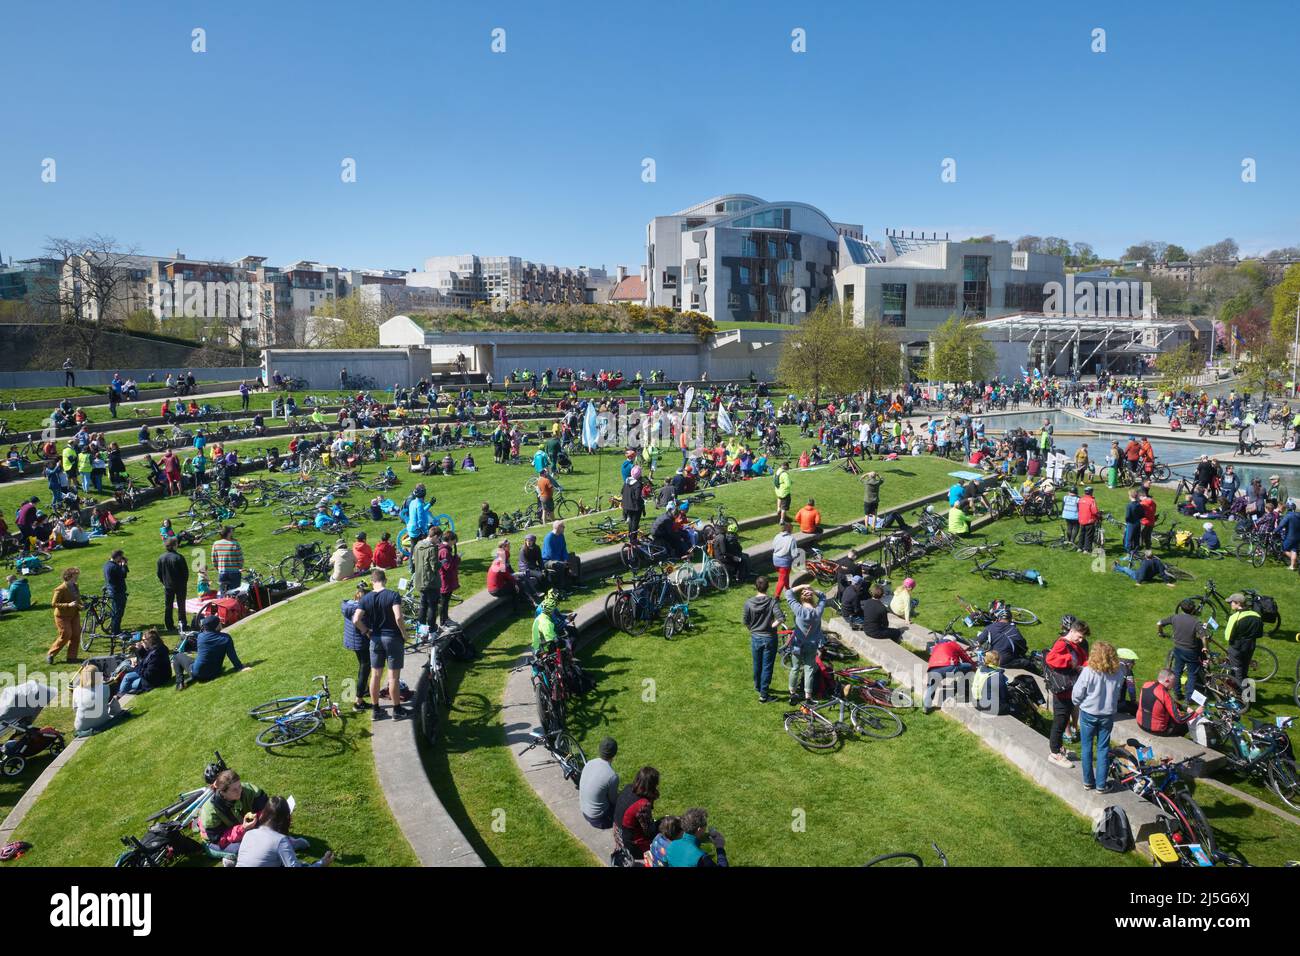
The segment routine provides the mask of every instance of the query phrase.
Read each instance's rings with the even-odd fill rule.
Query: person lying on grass
[[[1174,578],[1159,558],[1155,557],[1152,550],[1148,549],[1141,552],[1141,563],[1136,569],[1132,567],[1131,562],[1115,562],[1113,568],[1115,572],[1122,573],[1132,578],[1137,586],[1147,583],[1157,581],[1165,583],[1167,587],[1175,587]]]

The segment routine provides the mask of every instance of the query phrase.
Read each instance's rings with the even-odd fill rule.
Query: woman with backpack
[[[1048,690],[1053,699],[1053,720],[1049,736],[1050,762],[1069,770],[1074,765],[1062,748],[1064,732],[1074,716],[1074,706],[1071,695],[1079,675],[1088,660],[1088,625],[1067,614],[1061,622],[1063,632],[1046,655],[1044,675]]]
[[[1108,773],[1110,737],[1118,707],[1120,695],[1125,683],[1125,675],[1115,648],[1107,642],[1099,642],[1093,650],[1087,664],[1083,667],[1071,692],[1071,701],[1079,708],[1080,751],[1084,791],[1096,790],[1103,793],[1109,791]]]

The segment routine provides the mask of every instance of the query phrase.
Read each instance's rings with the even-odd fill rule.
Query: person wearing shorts
[[[402,718],[410,715],[410,710],[402,705],[400,693],[400,677],[404,656],[405,636],[400,594],[386,587],[386,573],[377,567],[371,573],[371,591],[362,598],[353,617],[353,622],[361,636],[369,640],[371,659],[370,696],[374,706],[373,715],[375,720],[388,719],[379,703],[382,671],[387,667],[389,692],[394,718]]]

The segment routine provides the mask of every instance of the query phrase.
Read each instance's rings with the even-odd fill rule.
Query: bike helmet
[[[1004,605],[996,608],[994,615],[995,619],[999,621],[1011,621],[1011,613],[1010,608]]]
[[[546,594],[543,599],[540,606],[541,610],[546,613],[552,613],[558,609],[558,596],[554,590],[550,590]]]
[[[1062,633],[1066,633],[1079,621],[1073,614],[1065,614],[1060,620],[1060,629]]]

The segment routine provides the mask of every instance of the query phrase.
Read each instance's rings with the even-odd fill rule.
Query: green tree
[[[865,389],[874,397],[876,393],[889,389],[900,383],[903,377],[902,355],[899,340],[890,328],[882,325],[879,321],[868,318],[862,328],[852,327],[847,332],[845,346],[845,359],[851,371],[856,373],[857,380],[855,386]]]
[[[1173,262],[1181,262],[1188,261],[1190,257],[1186,249],[1180,245],[1176,244],[1169,244],[1164,251],[1161,261],[1168,263]]]
[[[934,330],[930,336],[931,349],[930,378],[939,381],[976,381],[989,377],[996,362],[996,353],[992,345],[974,325],[954,314],[945,323]]]
[[[1192,343],[1188,342],[1176,349],[1161,353],[1156,360],[1156,370],[1175,387],[1179,387],[1202,369],[1202,359]]]
[[[1260,389],[1263,398],[1267,398],[1270,385],[1276,385],[1282,380],[1283,376],[1290,377],[1290,344],[1272,337],[1266,337],[1252,345],[1242,365],[1242,376],[1247,384]]]
[[[834,303],[822,302],[784,340],[778,361],[777,378],[803,394],[811,394],[815,403],[819,401],[823,391],[833,393],[853,391],[862,382],[861,373],[854,363],[862,360],[858,332],[847,310]]]
[[[375,348],[379,346],[379,316],[376,309],[365,304],[357,292],[348,296],[328,301],[318,306],[313,313],[315,317],[334,320],[317,323],[316,342],[310,343],[322,348],[345,349]]]
[[[1281,280],[1273,289],[1272,331],[1275,339],[1289,343],[1295,339],[1297,304],[1300,299],[1300,262],[1288,267]]]

